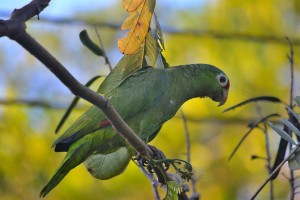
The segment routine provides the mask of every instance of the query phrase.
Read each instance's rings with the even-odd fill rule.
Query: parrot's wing
[[[149,67],[144,67],[124,80],[118,87],[114,89],[110,92],[105,95],[110,101],[114,108],[115,108],[125,121],[129,118],[135,116],[139,113],[144,111],[158,102],[161,98],[166,93],[169,81],[168,75],[164,69],[160,69]]]
[[[135,73],[124,79],[120,85],[106,94],[104,96],[110,100],[110,102],[124,120],[129,117],[135,116],[138,113],[150,107],[159,100],[160,97],[165,93],[168,81],[168,77],[164,70],[159,69],[155,69],[151,67],[144,67]],[[102,112],[99,108],[92,106],[82,115],[56,140],[54,142],[52,146],[55,147],[55,151],[67,151],[70,146],[73,142],[87,134],[93,133],[94,132],[105,126],[110,125]]]
[[[97,130],[102,126],[105,124],[105,118],[103,114],[100,109],[94,106],[92,106],[75,121],[59,138],[55,140],[52,146],[53,147],[55,147],[55,151],[59,152],[63,151],[67,151],[70,145],[71,144],[76,140],[87,134],[91,133]]]

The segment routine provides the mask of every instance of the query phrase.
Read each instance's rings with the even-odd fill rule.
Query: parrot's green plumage
[[[111,103],[125,121],[141,139],[147,143],[151,141],[165,122],[174,116],[177,111],[184,102],[192,98],[199,97],[208,97],[222,105],[226,102],[229,86],[229,81],[226,75],[219,69],[211,65],[205,64],[195,64],[162,69],[149,67],[145,67],[134,73],[129,76],[114,88],[108,91],[104,95]],[[121,173],[126,167],[130,159],[134,152],[130,147],[113,129],[101,111],[97,107],[92,106],[53,143],[56,152],[66,151],[67,153],[59,168],[51,179],[41,191],[40,196],[44,196],[52,190],[67,174],[71,169],[84,162],[91,174],[97,178],[104,179],[108,179]],[[105,161],[109,161],[115,155],[122,155],[119,162],[120,164],[117,169],[110,169]],[[100,173],[95,170],[95,164],[92,163],[99,158],[99,164],[103,163],[103,170],[99,165]],[[125,146],[127,151],[122,152]]]

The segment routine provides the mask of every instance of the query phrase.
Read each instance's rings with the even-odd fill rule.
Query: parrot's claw
[[[142,166],[146,167],[147,169],[150,173],[154,173],[156,171],[152,169],[154,168],[157,168],[157,166],[154,166],[154,163],[149,162],[149,160],[142,157],[143,156],[138,155],[136,158],[136,160],[142,164]],[[166,157],[162,151],[155,147],[151,145],[148,145],[148,146],[152,151],[154,154],[155,155],[151,158],[154,160],[162,160],[166,159]],[[163,162],[158,166],[162,169],[160,170],[167,171],[169,168],[170,164],[167,162]]]

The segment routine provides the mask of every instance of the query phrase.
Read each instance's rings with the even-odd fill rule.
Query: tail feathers
[[[40,197],[44,197],[54,188],[59,184],[64,177],[68,174],[70,170],[79,165],[82,161],[82,159],[79,159],[73,158],[77,155],[81,155],[77,153],[79,152],[82,147],[82,145],[81,144],[72,154],[71,152],[71,156],[67,155],[70,154],[68,153],[57,171],[55,173],[53,176],[40,192]]]
[[[40,193],[40,197],[44,197],[55,187],[56,187],[67,174],[68,172],[64,173],[56,173],[51,179],[44,187],[41,191]]]

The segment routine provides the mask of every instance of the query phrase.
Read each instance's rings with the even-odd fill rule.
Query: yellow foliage
[[[150,23],[154,9],[155,4],[155,0],[142,0],[144,1],[138,0],[135,1],[133,0],[129,1],[123,1],[123,5],[125,9],[129,12],[130,16],[126,19],[122,25],[121,30],[126,31],[126,36],[122,38],[119,38],[118,43],[118,47],[120,51],[124,54],[133,54],[140,46],[143,43],[148,32]]]
[[[125,11],[131,12],[135,11],[142,3],[145,3],[145,0],[123,0],[123,7],[127,10]]]

